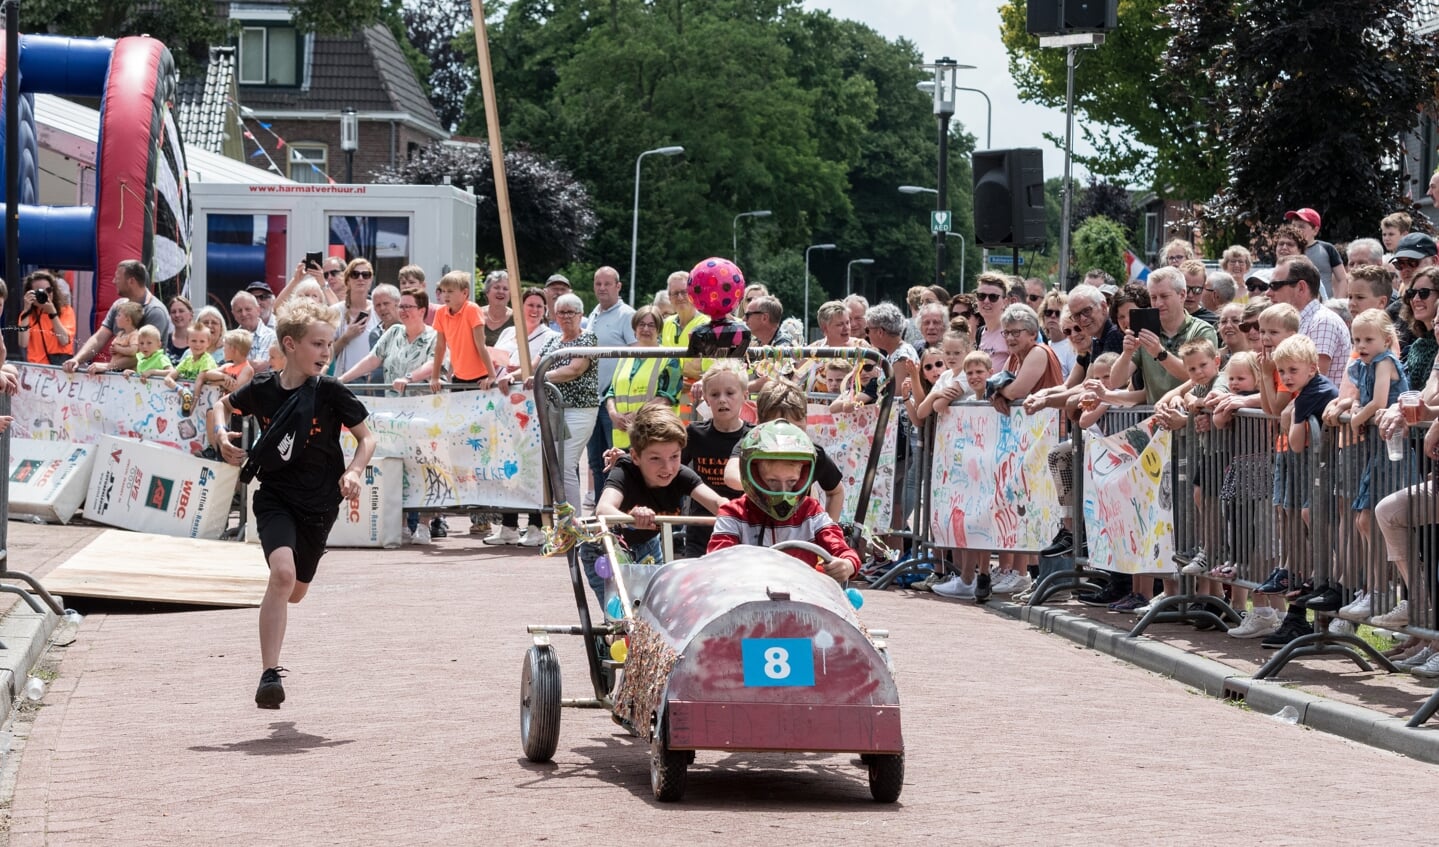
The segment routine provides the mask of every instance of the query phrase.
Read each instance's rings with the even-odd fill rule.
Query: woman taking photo
[[[18,340],[24,350],[26,361],[35,364],[60,364],[73,356],[76,321],[74,312],[69,304],[68,287],[47,271],[36,271],[25,277],[23,303],[18,322],[19,327]]]

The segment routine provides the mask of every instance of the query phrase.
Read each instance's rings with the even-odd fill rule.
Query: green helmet
[[[743,490],[751,502],[776,520],[785,521],[793,515],[801,498],[806,496],[813,481],[816,453],[814,445],[803,430],[788,421],[774,420],[755,426],[740,442],[740,466]],[[759,460],[772,460],[802,462],[806,465],[799,483],[791,490],[771,490],[759,478],[753,463]]]

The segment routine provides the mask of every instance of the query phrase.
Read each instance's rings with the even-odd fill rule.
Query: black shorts
[[[325,513],[309,513],[294,508],[277,496],[267,493],[263,486],[254,494],[253,515],[267,562],[274,551],[288,547],[294,552],[297,582],[310,583],[315,575],[320,559],[326,551],[327,538],[338,516],[338,505]]]

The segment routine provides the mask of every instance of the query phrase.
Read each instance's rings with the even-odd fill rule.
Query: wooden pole
[[[528,331],[523,311],[521,285],[513,224],[511,216],[506,173],[491,61],[482,0],[471,0],[471,5],[477,52],[477,58],[494,176],[495,192],[501,230],[503,250],[508,275],[518,357],[522,376],[527,379],[531,376],[531,357],[528,344]]]

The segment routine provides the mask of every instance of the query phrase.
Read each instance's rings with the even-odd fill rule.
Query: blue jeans
[[[597,503],[600,493],[603,489],[606,478],[604,470],[604,454],[612,445],[613,425],[607,410],[607,404],[602,401],[599,405],[595,426],[587,446],[589,467],[591,472],[592,493]]]

